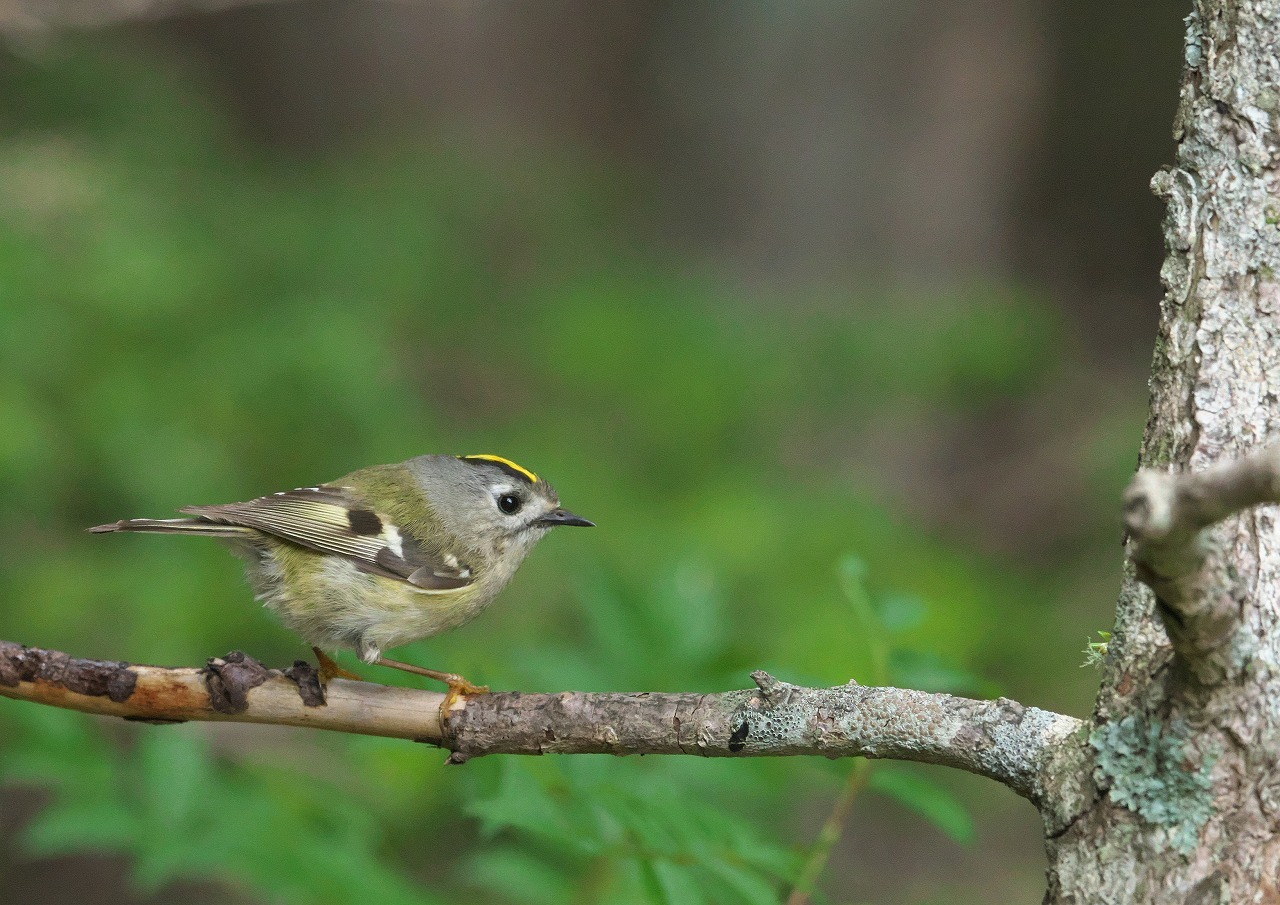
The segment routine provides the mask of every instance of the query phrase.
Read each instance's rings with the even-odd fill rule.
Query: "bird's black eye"
[[[514,494],[504,494],[498,498],[497,505],[502,512],[508,514],[514,514],[520,509],[523,503],[522,499],[518,496]]]

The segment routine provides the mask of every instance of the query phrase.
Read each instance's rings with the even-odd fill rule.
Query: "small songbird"
[[[257,597],[314,648],[325,682],[337,675],[358,679],[334,663],[323,651],[350,648],[366,663],[390,666],[442,681],[449,685],[448,705],[459,695],[487,691],[455,674],[435,671],[383,658],[382,651],[455,628],[475,618],[506,585],[530,550],[553,526],[595,526],[563,508],[552,485],[506,458],[492,455],[423,455],[401,463],[364,468],[330,483],[281,492],[240,503],[182,508],[190,519],[130,519],[88,529],[92,533],[127,531],[200,535],[224,539],[247,564],[248,579]]]

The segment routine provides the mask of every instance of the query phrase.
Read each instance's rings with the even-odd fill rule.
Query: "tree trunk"
[[[1172,577],[1195,593],[1196,605],[1179,608],[1152,592],[1132,566],[1127,570],[1097,706],[1085,730],[1059,752],[1058,799],[1045,811],[1049,866],[1048,903],[1280,903],[1280,542],[1274,506],[1245,511],[1206,531],[1208,555],[1202,574]],[[1280,0],[1198,0],[1187,21],[1186,67],[1174,128],[1178,166],[1157,173],[1151,187],[1167,201],[1165,291],[1153,365],[1151,413],[1141,452],[1142,466],[1184,473],[1255,447],[1275,433],[1280,416],[1280,145]]]

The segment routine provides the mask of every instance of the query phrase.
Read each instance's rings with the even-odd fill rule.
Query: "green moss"
[[[1109,786],[1111,800],[1133,811],[1149,823],[1167,829],[1171,845],[1185,854],[1195,848],[1200,830],[1213,814],[1213,802],[1210,774],[1220,752],[1206,752],[1197,764],[1196,752],[1189,747],[1190,729],[1184,721],[1176,720],[1166,724],[1159,720],[1132,715],[1099,727],[1090,734],[1089,742],[1098,755],[1095,779],[1100,785]]]
[[[1148,460],[1145,465],[1152,468],[1160,468],[1168,466],[1174,460],[1174,440],[1166,433],[1162,433],[1157,439],[1154,448],[1149,452]]]

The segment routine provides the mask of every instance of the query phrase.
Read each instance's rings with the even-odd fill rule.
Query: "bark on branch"
[[[1280,445],[1274,445],[1238,459],[1222,462],[1202,471],[1176,474],[1153,470],[1140,471],[1125,494],[1125,523],[1133,542],[1130,553],[1139,579],[1155,592],[1160,611],[1178,654],[1203,682],[1219,681],[1226,672],[1215,656],[1232,636],[1241,621],[1244,592],[1237,572],[1214,546],[1206,529],[1239,512],[1261,504],[1280,503]]]
[[[442,720],[442,693],[336,679],[322,691],[309,664],[300,663],[281,673],[237,652],[211,661],[205,669],[168,668],[72,658],[65,654],[0,641],[0,696],[142,721],[163,722],[202,720],[269,723],[409,739],[449,748],[453,764],[487,754],[599,753],[722,756],[822,755],[879,757],[948,765],[995,779],[1039,805],[1043,802],[1051,753],[1080,727],[1081,721],[1007,700],[983,701],[903,689],[848,685],[825,689],[792,686],[762,672],[753,673],[756,689],[720,693],[544,694],[501,692],[461,699]]]

